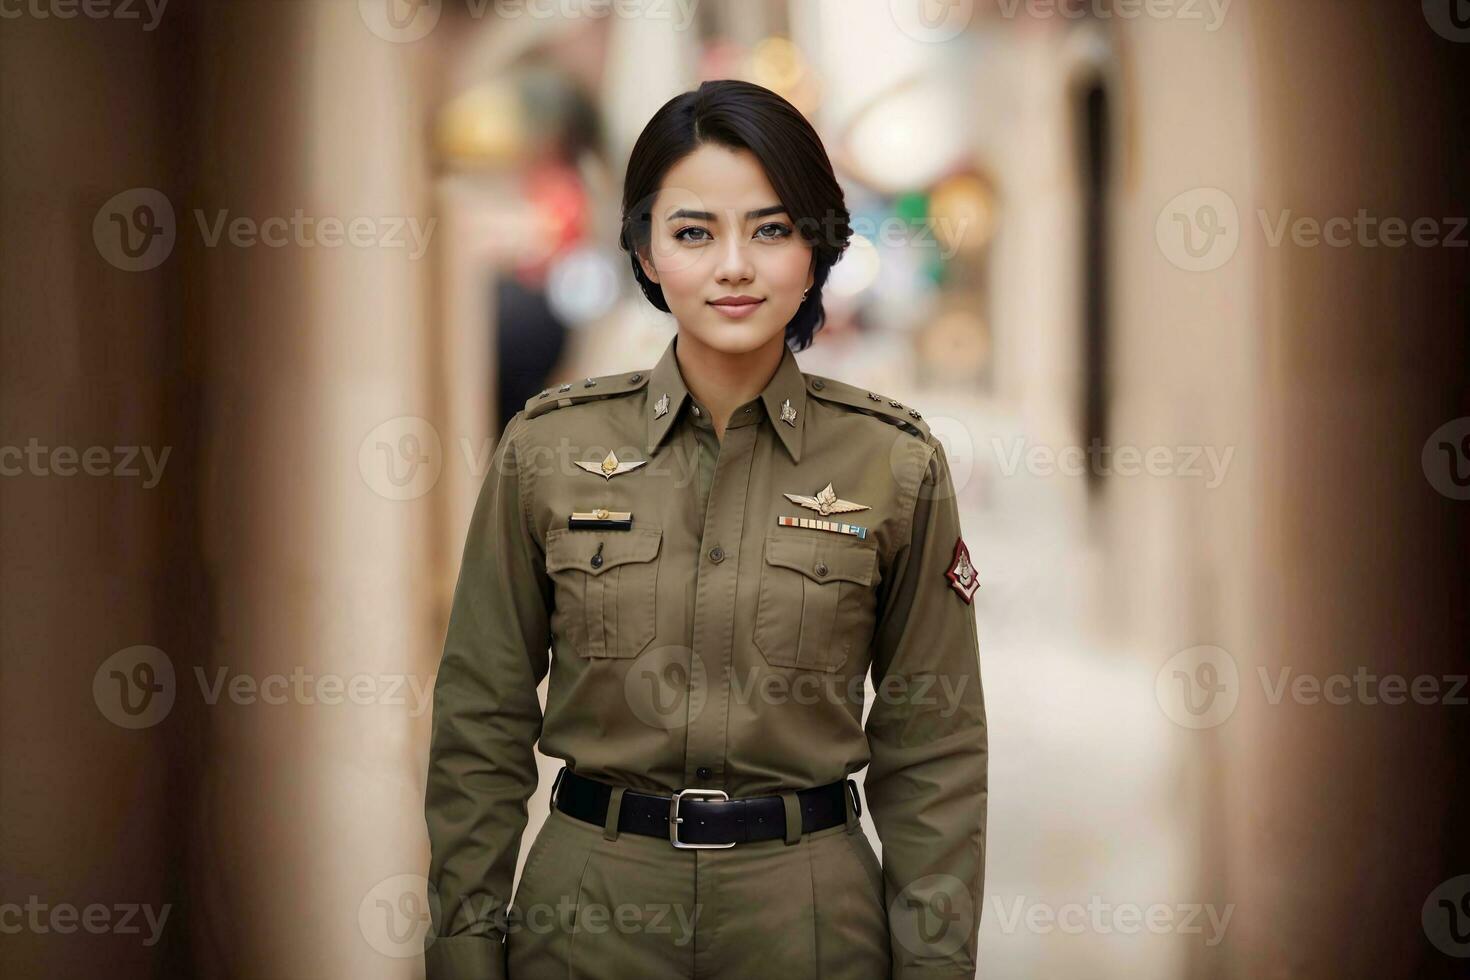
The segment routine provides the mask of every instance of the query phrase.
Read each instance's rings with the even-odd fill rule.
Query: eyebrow
[[[716,217],[713,213],[680,208],[672,212],[667,216],[666,220],[691,219],[709,221],[714,221]],[[786,212],[784,205],[777,204],[745,212],[745,220]]]

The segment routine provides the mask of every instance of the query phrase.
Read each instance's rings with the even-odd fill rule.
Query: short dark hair
[[[669,168],[707,142],[750,151],[758,158],[797,231],[815,252],[814,284],[786,328],[786,341],[798,351],[807,348],[824,321],[821,292],[831,269],[846,249],[852,232],[843,193],[818,134],[796,108],[778,94],[761,86],[738,79],[709,80],[665,103],[646,124],[631,152],[624,182],[620,246],[629,253],[633,273],[645,296],[658,310],[669,312],[661,287],[646,276],[638,256],[651,243],[651,205]]]

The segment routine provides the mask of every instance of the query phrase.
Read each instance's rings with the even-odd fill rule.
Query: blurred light
[[[704,45],[699,55],[698,74],[698,81],[740,77],[746,54],[744,46],[726,38],[721,37],[712,39]]]
[[[524,145],[525,127],[521,101],[514,89],[500,84],[486,83],[474,87],[455,97],[440,109],[435,128],[436,149],[446,162],[466,166],[499,166],[515,162]]]
[[[753,49],[750,58],[750,71],[751,81],[783,94],[796,88],[808,71],[806,63],[799,49],[788,38],[773,36],[758,42]]]
[[[873,242],[865,236],[854,235],[841,259],[832,269],[824,291],[830,291],[837,297],[853,297],[869,288],[877,279],[880,269],[880,260]]]
[[[594,248],[577,248],[568,251],[551,264],[547,280],[547,300],[554,314],[572,327],[581,327],[606,315],[616,301],[619,286],[618,267],[612,253],[607,250]]]
[[[547,162],[536,166],[525,174],[522,181],[522,197],[535,211],[536,232],[517,252],[513,273],[526,285],[539,288],[545,281],[552,261],[584,239],[588,207],[585,189],[576,170],[569,165]]]
[[[976,311],[967,307],[954,307],[937,316],[918,335],[918,348],[920,355],[932,377],[939,381],[970,382],[980,376],[984,370],[990,355],[990,338],[984,321]]]
[[[880,262],[879,274],[875,283],[863,297],[872,321],[891,331],[916,331],[929,322],[939,301],[941,291],[928,271],[930,249],[918,249],[907,245],[883,245],[880,241],[877,245]]]
[[[891,194],[927,185],[965,159],[965,120],[944,88],[936,82],[923,79],[894,90],[857,115],[843,137],[847,157],[860,180]]]
[[[929,201],[929,216],[935,235],[948,253],[960,252],[972,254],[983,249],[992,239],[995,223],[995,193],[989,181],[974,173],[965,173],[946,178],[934,190]]]

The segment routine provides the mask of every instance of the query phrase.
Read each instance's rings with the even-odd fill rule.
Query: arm
[[[549,666],[548,607],[551,593],[542,554],[531,531],[516,440],[526,421],[519,411],[510,421],[498,445],[471,518],[433,696],[432,729],[424,810],[430,842],[429,891],[431,926],[425,945],[426,980],[503,980],[505,919],[530,797],[538,784],[533,745],[541,733],[542,713],[536,691]]]
[[[973,606],[952,585],[945,572],[953,565],[961,526],[944,448],[931,438],[932,453],[916,499],[909,543],[897,553],[876,639],[872,674],[877,695],[865,726],[871,757],[865,785],[870,811],[881,841],[894,980],[946,980],[975,977],[984,879],[988,743]]]

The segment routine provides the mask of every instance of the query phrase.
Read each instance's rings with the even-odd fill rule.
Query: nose
[[[739,234],[725,236],[719,247],[720,251],[716,274],[717,280],[723,284],[748,283],[752,277],[752,268],[748,252],[749,243]]]

